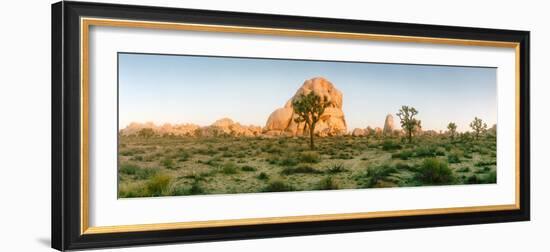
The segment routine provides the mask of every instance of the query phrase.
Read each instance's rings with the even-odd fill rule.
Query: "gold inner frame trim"
[[[204,24],[160,22],[113,19],[88,18],[80,18],[81,58],[81,179],[81,203],[81,225],[80,234],[93,234],[166,230],[247,225],[272,224],[337,220],[343,220],[407,216],[444,214],[512,210],[520,209],[520,178],[519,161],[520,155],[519,142],[520,138],[519,105],[520,99],[519,95],[520,79],[519,61],[520,57],[519,43],[513,42],[443,38],[356,33],[320,31],[313,30],[284,29],[241,26],[211,25]],[[351,213],[312,215],[237,219],[145,224],[138,224],[114,226],[103,226],[89,227],[89,220],[89,70],[89,30],[91,26],[119,27],[153,29],[232,33],[263,35],[309,37],[333,39],[347,39],[377,41],[441,44],[451,45],[514,48],[516,59],[515,79],[516,85],[516,165],[515,204],[465,207],[405,210]]]

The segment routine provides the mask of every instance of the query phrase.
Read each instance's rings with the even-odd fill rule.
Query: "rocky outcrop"
[[[305,125],[303,122],[298,123],[294,120],[298,117],[294,112],[292,103],[302,95],[306,95],[312,92],[331,104],[327,107],[317,123],[315,129],[315,134],[321,136],[330,136],[345,135],[347,128],[345,118],[342,108],[343,102],[343,95],[331,82],[321,77],[316,77],[305,81],[292,98],[289,99],[284,106],[273,111],[269,117],[263,130],[265,134],[274,136],[279,135],[295,136],[304,134]]]
[[[350,135],[357,137],[367,136],[367,131],[366,129],[356,128],[352,131],[352,134]]]
[[[140,130],[148,128],[152,129],[156,135],[193,136],[197,137],[201,136],[206,137],[221,136],[225,135],[230,136],[237,136],[252,137],[261,135],[262,131],[262,127],[252,125],[246,126],[236,122],[228,118],[222,118],[222,119],[215,121],[212,125],[201,127],[195,124],[165,124],[158,126],[151,122],[145,123],[131,123],[125,128],[120,130],[120,134],[127,136],[132,135],[137,135]]]
[[[378,137],[381,136],[382,136],[383,132],[383,131],[380,127],[376,127],[374,130],[374,135]]]
[[[392,135],[394,128],[394,119],[392,115],[390,114],[388,114],[385,119],[383,131],[384,136],[385,135]]]
[[[155,134],[160,135],[168,135],[189,136],[193,136],[196,130],[200,128],[200,126],[193,124],[165,124],[158,126],[151,122],[144,123],[140,123],[132,122],[125,128],[120,130],[120,134],[125,136],[132,135],[136,135],[140,130],[149,128],[152,129]]]

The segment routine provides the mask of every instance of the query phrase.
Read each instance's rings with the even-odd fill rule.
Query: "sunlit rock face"
[[[385,135],[392,135],[394,130],[394,119],[392,115],[390,114],[388,114],[385,119],[383,131],[384,136]]]
[[[265,134],[277,136],[282,135],[295,136],[304,134],[305,122],[298,123],[294,120],[298,117],[294,112],[292,103],[302,95],[306,95],[312,92],[331,104],[327,107],[317,123],[315,129],[315,134],[321,136],[332,136],[343,135],[347,132],[347,128],[344,114],[342,110],[343,100],[343,95],[331,82],[321,76],[305,81],[292,98],[290,98],[282,108],[278,108],[274,111],[270,115],[263,130]]]

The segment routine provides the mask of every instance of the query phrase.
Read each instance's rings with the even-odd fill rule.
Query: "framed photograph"
[[[52,248],[64,250],[161,243],[241,239],[488,223],[529,220],[529,31],[520,31],[259,14],[77,2],[60,2],[52,5]]]

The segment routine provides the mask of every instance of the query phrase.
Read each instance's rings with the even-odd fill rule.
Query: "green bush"
[[[469,172],[470,170],[470,168],[468,167],[463,167],[456,170],[458,172]]]
[[[188,161],[191,157],[192,155],[188,152],[184,150],[180,150],[179,155],[178,153],[179,158],[178,161],[183,162]]]
[[[280,192],[291,191],[295,190],[293,186],[282,181],[276,180],[277,181],[273,181],[269,182],[267,186],[263,188],[262,192]]]
[[[435,155],[438,156],[445,156],[445,149],[440,147],[438,148],[436,148],[435,151]]]
[[[281,172],[282,175],[288,175],[300,173],[309,174],[317,174],[322,173],[322,172],[312,167],[308,166],[300,166],[296,167],[285,167]]]
[[[118,191],[118,197],[121,198],[145,197],[149,196],[146,187],[141,184],[133,184],[131,185],[119,186]]]
[[[385,140],[382,144],[382,149],[387,151],[390,150],[397,150],[402,148],[402,146],[398,143],[394,141],[390,140]]]
[[[237,172],[237,168],[238,168],[236,164],[231,162],[226,162],[228,163],[223,164],[221,168],[222,168],[221,172],[228,175],[231,174],[236,174]]]
[[[218,153],[218,151],[211,148],[202,148],[204,149],[200,149],[196,150],[196,153],[201,155],[212,156]]]
[[[191,195],[203,194],[204,193],[204,189],[200,186],[200,182],[196,180],[192,183],[191,187],[188,192],[189,192],[190,196]]]
[[[410,170],[412,167],[407,164],[408,163],[399,162],[395,164],[395,168],[399,170],[404,170],[402,169]]]
[[[480,183],[480,179],[476,175],[472,175],[468,177],[465,182],[467,184],[478,184]]]
[[[167,192],[168,187],[170,183],[171,177],[165,174],[158,174],[149,179],[146,185],[147,191],[150,196],[158,196],[165,195]]]
[[[448,184],[453,183],[455,179],[451,169],[448,166],[447,162],[441,160],[436,158],[429,158],[424,160],[421,166],[419,167],[417,175],[422,182],[426,184]]]
[[[266,173],[262,172],[256,177],[256,178],[260,180],[267,180],[269,177]]]
[[[162,163],[163,166],[168,169],[174,169],[174,163],[172,159],[167,158],[163,160]]]
[[[337,182],[332,179],[331,175],[320,180],[317,184],[315,188],[315,189],[320,190],[332,190],[339,189],[339,186]]]
[[[317,163],[321,161],[321,157],[317,152],[311,151],[307,151],[299,154],[298,158],[300,162],[307,163]]]
[[[287,156],[283,158],[278,160],[276,163],[279,165],[284,166],[293,166],[298,164],[299,162],[295,157],[289,156]]]
[[[130,175],[134,175],[138,172],[137,171],[141,169],[139,166],[132,164],[122,164],[119,169],[119,172],[125,174]]]
[[[198,160],[199,163],[201,163],[214,167],[219,166],[219,161],[220,163],[221,159],[220,157],[213,157],[205,161]]]
[[[343,160],[353,159],[353,156],[350,154],[346,152],[341,152],[336,155],[333,155],[332,154],[331,159],[345,159]]]
[[[241,169],[242,171],[249,172],[256,171],[257,169],[251,166],[245,165],[246,166],[242,166]]]
[[[452,164],[455,163],[460,163],[461,161],[459,157],[456,153],[450,153],[447,157],[448,163]]]
[[[482,183],[491,184],[491,183],[495,183],[497,182],[497,178],[496,171],[491,171],[491,172],[482,178]]]
[[[338,173],[344,172],[347,171],[347,170],[343,164],[341,163],[337,163],[328,168],[327,173],[333,174]]]
[[[378,183],[378,182],[383,180],[387,177],[393,173],[397,172],[396,168],[387,164],[383,164],[383,165],[372,167],[368,167],[365,173],[364,174],[359,176],[359,182],[363,187],[368,188],[375,187]]]
[[[191,187],[183,187],[185,186],[174,187],[170,193],[170,195],[176,196],[187,195],[193,195],[204,194],[204,190],[201,186],[199,181],[198,180],[194,180],[191,185]]]
[[[483,160],[478,162],[474,165],[480,167],[482,166],[495,165],[496,165],[496,160]]]
[[[407,160],[412,157],[413,153],[413,152],[406,150],[404,151],[400,151],[402,152],[392,154],[392,158],[398,158],[402,160]]]
[[[419,147],[415,149],[415,156],[418,157],[435,157],[436,155],[436,149],[432,147],[428,147],[422,146],[424,147]]]
[[[119,172],[125,174],[134,176],[137,179],[147,179],[152,176],[158,173],[158,169],[152,168],[142,168],[136,165],[132,164],[122,164],[119,169]]]

